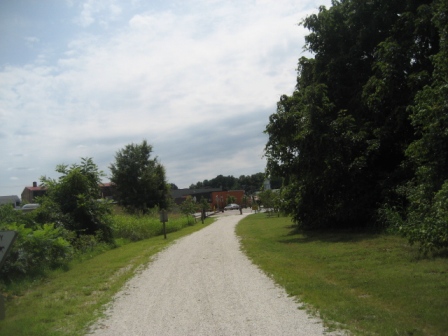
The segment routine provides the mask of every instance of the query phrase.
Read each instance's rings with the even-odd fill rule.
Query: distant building
[[[221,191],[213,192],[211,196],[212,198],[212,206],[217,209],[222,209],[229,203],[227,200],[229,196],[234,197],[235,201],[231,203],[235,203],[242,206],[243,202],[243,198],[245,194],[245,190],[229,190],[227,191]]]
[[[211,196],[213,192],[217,191],[221,191],[221,188],[206,188],[202,189],[175,189],[170,191],[171,196],[175,203],[179,205],[180,204],[185,201],[188,196],[194,197],[198,203],[202,198],[206,199],[208,203],[212,203],[212,199]]]
[[[222,188],[206,188],[202,189],[175,189],[170,191],[172,198],[176,204],[181,204],[189,195],[198,202],[203,198],[214,208],[223,208],[227,203],[228,196],[234,197],[236,203],[241,205],[243,201],[243,197],[245,194],[245,190],[222,190]],[[48,190],[44,187],[37,186],[37,182],[33,182],[33,186],[29,186],[25,187],[21,195],[23,203],[36,203],[36,197],[43,196]],[[103,198],[113,200],[116,195],[116,186],[111,182],[99,184],[100,190],[99,198]],[[20,205],[20,199],[16,196],[19,201]]]
[[[20,207],[21,202],[20,198],[16,195],[12,195],[8,196],[0,196],[0,206],[8,204],[10,204],[15,208]]]
[[[41,196],[43,196],[46,192],[47,191],[45,187],[43,187],[37,186],[37,182],[33,182],[33,186],[31,186],[25,187],[21,195],[22,201],[22,202],[27,203],[35,203],[35,198]]]
[[[37,182],[33,182],[33,185],[25,187],[21,195],[23,203],[35,203],[35,198],[41,196],[45,194],[47,190],[45,187],[41,187],[37,185]],[[106,183],[102,183],[99,185],[100,189],[100,195],[97,196],[100,198],[113,199],[116,193],[116,189],[114,184],[110,182]]]
[[[114,200],[116,195],[116,188],[114,183],[110,182],[106,183],[102,183],[99,185],[101,194],[100,197],[101,198],[112,200]]]
[[[171,190],[171,196],[176,204],[180,204],[185,201],[188,196],[190,196],[198,202],[203,198],[208,202],[213,209],[220,209],[224,208],[228,204],[227,200],[229,196],[234,197],[236,204],[242,205],[245,192],[244,190],[224,190],[224,191],[220,188],[208,188],[203,189],[183,189]]]

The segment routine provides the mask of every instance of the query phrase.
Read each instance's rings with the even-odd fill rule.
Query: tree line
[[[265,149],[268,173],[285,177],[282,193],[284,210],[292,215],[295,222],[303,229],[395,229],[426,250],[448,246],[448,66],[448,6],[445,0],[424,1],[378,0],[334,0],[330,8],[320,7],[318,13],[307,17],[300,23],[311,32],[305,37],[305,47],[314,57],[301,57],[298,62],[298,73],[295,91],[290,95],[282,95],[277,105],[277,111],[270,116],[265,132],[269,137]]]
[[[112,215],[113,203],[100,198],[101,193],[100,188],[102,179],[105,175],[94,162],[92,158],[81,158],[81,162],[70,165],[61,164],[56,166],[56,172],[61,175],[56,180],[43,175],[40,179],[40,185],[46,188],[46,193],[35,200],[41,206],[29,213],[18,212],[10,205],[0,206],[0,230],[12,230],[18,232],[18,237],[6,262],[0,272],[3,281],[41,274],[45,270],[66,266],[75,254],[87,252],[97,246],[115,246],[114,231],[117,227],[116,221]],[[169,185],[166,180],[164,167],[158,162],[157,157],[151,158],[152,148],[145,140],[140,144],[131,144],[116,152],[115,162],[110,165],[112,181],[116,190],[116,201],[127,212],[133,214],[145,214],[154,208],[167,208],[170,204]]]
[[[53,223],[58,227],[71,231],[78,237],[85,235],[93,235],[97,239],[108,243],[112,242],[112,231],[108,220],[111,213],[111,203],[100,199],[101,192],[100,188],[102,179],[105,175],[94,162],[92,158],[81,158],[81,163],[75,163],[70,166],[62,164],[56,166],[56,172],[60,174],[59,178],[55,179],[44,176],[40,177],[40,185],[46,189],[46,193],[35,200],[40,206],[34,212],[26,226],[32,226]],[[154,207],[167,208],[170,202],[170,186],[167,182],[164,167],[158,162],[157,157],[151,159],[152,147],[144,139],[141,144],[130,144],[115,153],[115,162],[110,165],[111,179],[116,190],[116,202],[130,213],[146,213]],[[8,222],[8,218],[1,217],[1,223]]]
[[[221,188],[224,190],[244,190],[247,195],[253,195],[257,191],[261,190],[266,177],[265,173],[260,172],[250,175],[242,175],[237,178],[231,175],[227,176],[219,175],[209,180],[207,179],[199,181],[195,184],[190,185],[189,189],[198,189],[217,188]],[[271,189],[278,189],[281,187],[283,180],[281,177],[272,176],[270,179]]]

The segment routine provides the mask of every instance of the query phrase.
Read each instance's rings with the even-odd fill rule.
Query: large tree
[[[166,180],[165,168],[158,162],[157,157],[151,160],[152,146],[148,144],[144,139],[141,144],[129,144],[125,148],[118,151],[115,156],[115,162],[109,166],[112,174],[111,180],[116,186],[118,202],[127,209],[132,212],[137,211],[145,213],[151,208],[157,206],[160,208],[166,208],[168,204],[168,198],[169,186]]]
[[[438,11],[435,5],[444,1],[358,0],[334,0],[330,9],[320,6],[319,13],[306,18],[302,23],[311,32],[306,38],[306,49],[314,54],[314,58],[302,57],[299,61],[296,89],[291,96],[283,95],[277,105],[277,112],[270,116],[266,131],[269,137],[265,150],[268,161],[268,174],[285,177],[284,206],[302,228],[328,228],[361,227],[383,224],[377,215],[381,204],[400,201],[396,190],[413,176],[414,171],[407,161],[405,153],[408,146],[421,136],[415,130],[416,122],[410,119],[411,108],[415,103],[418,93],[427,85],[431,84],[434,67],[432,57],[439,52],[440,36],[433,19]]]
[[[386,204],[385,211],[389,222],[398,226],[401,232],[408,237],[411,243],[418,242],[423,250],[427,251],[448,246],[448,112],[448,3],[444,1],[436,1],[432,9],[425,12],[431,18],[437,29],[440,42],[440,49],[437,54],[428,58],[434,65],[434,72],[422,73],[422,75],[431,78],[431,84],[424,87],[416,96],[414,105],[409,108],[412,125],[416,134],[416,138],[408,147],[405,152],[407,158],[406,163],[414,172],[413,177],[398,189],[398,195],[402,197],[403,202],[396,204]],[[429,44],[433,42],[421,39],[417,42]],[[433,46],[428,45],[427,49],[431,49]]]

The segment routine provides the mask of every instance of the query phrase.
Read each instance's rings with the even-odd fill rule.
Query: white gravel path
[[[147,268],[128,282],[124,289],[117,295],[113,303],[106,311],[106,317],[95,324],[92,329],[94,335],[158,335],[184,336],[189,335],[270,335],[327,335],[321,322],[298,309],[298,304],[253,264],[240,250],[239,241],[235,234],[235,225],[248,214],[240,215],[238,211],[232,211],[233,215],[222,216],[213,224],[193,234],[179,240],[159,254]]]

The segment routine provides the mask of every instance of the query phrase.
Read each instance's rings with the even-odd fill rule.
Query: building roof
[[[181,189],[171,190],[171,195],[174,199],[179,198],[190,195],[194,196],[196,194],[201,194],[214,192],[223,190],[220,188],[206,188],[202,189]]]
[[[99,186],[102,187],[111,187],[116,185],[112,182],[107,182],[105,183],[100,183]]]
[[[46,187],[41,187],[39,186],[35,187],[31,186],[28,186],[24,188],[32,191],[46,190]]]
[[[14,204],[21,201],[19,197],[16,195],[11,195],[7,196],[0,196],[0,205],[6,204],[10,204],[12,203]]]

